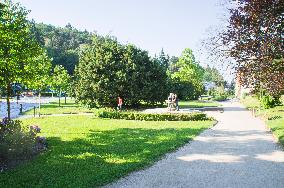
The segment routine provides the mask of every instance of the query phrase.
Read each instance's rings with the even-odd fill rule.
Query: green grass
[[[56,114],[71,114],[86,113],[90,113],[94,112],[94,110],[83,107],[75,103],[75,102],[76,101],[68,99],[66,105],[64,102],[64,98],[62,98],[61,105],[59,108],[58,101],[50,102],[51,103],[41,105],[41,111],[40,109],[41,114],[45,115]],[[23,113],[25,115],[32,115],[34,114],[34,110],[32,109]],[[36,114],[38,114],[38,107],[36,110]]]
[[[95,187],[104,185],[124,176],[133,171],[145,168],[158,160],[167,153],[175,150],[183,145],[197,135],[203,130],[213,125],[214,121],[206,121],[170,122],[166,121],[162,122],[148,121],[114,120],[95,119],[90,116],[75,116],[48,117],[31,119],[24,120],[24,124],[38,124],[42,129],[41,136],[46,136],[49,145],[49,149],[33,160],[1,174],[0,175],[0,187]]]
[[[284,146],[284,106],[277,106],[273,108],[267,109],[260,108],[260,104],[256,97],[251,96],[247,96],[246,98],[241,100],[241,102],[249,109],[254,108],[258,111],[256,111],[256,115],[264,119],[269,128],[273,131],[273,133],[278,139],[280,143]]]
[[[211,107],[216,107],[220,106],[220,104],[216,102],[212,101],[201,101],[196,100],[192,101],[179,101],[179,107],[182,108],[196,108]]]

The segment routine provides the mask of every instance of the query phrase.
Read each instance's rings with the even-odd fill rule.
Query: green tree
[[[154,104],[154,103],[161,102],[165,99],[164,89],[167,78],[166,69],[159,58],[150,58],[147,51],[142,50],[131,44],[125,45],[120,44],[114,37],[107,37],[95,36],[91,45],[87,45],[83,47],[80,56],[80,61],[75,71],[76,81],[76,86],[75,93],[77,100],[92,107],[97,106],[116,106],[118,95],[124,99],[124,104],[130,106],[136,106],[143,102]]]
[[[51,76],[51,65],[52,67],[51,59],[48,57],[46,52],[44,51],[43,50],[42,54],[34,58],[33,63],[33,64],[28,65],[30,66],[29,69],[32,70],[33,78],[35,79],[29,80],[26,83],[26,84],[29,88],[34,89],[38,91],[39,103],[39,115],[40,117],[41,101],[41,92],[46,89],[52,84]]]
[[[62,92],[64,92],[65,100],[65,105],[66,103],[66,95],[70,82],[71,78],[66,69],[61,65],[56,65],[54,68],[52,79],[52,88],[56,91],[58,92],[59,100],[59,107],[61,104],[61,98]]]
[[[32,71],[35,69],[30,69],[34,63],[34,58],[38,56],[41,52],[41,48],[35,36],[31,31],[32,23],[27,20],[28,11],[18,3],[14,4],[9,0],[4,1],[5,6],[2,8],[0,20],[0,73],[0,85],[5,87],[7,99],[7,107],[8,117],[10,120],[10,98],[12,94],[11,83],[22,83],[30,79],[34,79]]]
[[[174,85],[179,85],[179,83],[187,84],[186,88],[192,88],[192,90],[187,90],[188,94],[189,95],[185,98],[192,99],[196,99],[202,93],[204,89],[203,84],[203,78],[204,70],[195,59],[195,58],[191,49],[187,48],[182,52],[181,58],[180,56],[179,59],[175,66],[177,66],[179,71],[174,73],[171,75],[173,82],[173,83],[177,83]]]
[[[41,24],[36,24],[36,28],[35,32],[39,33],[40,37],[39,37],[47,51],[49,56],[53,58],[53,67],[56,65],[62,65],[68,72],[71,76],[74,72],[75,66],[79,63],[79,49],[81,45],[86,44],[91,44],[91,38],[92,34],[86,31],[80,31],[75,28],[69,24],[62,28],[40,23]]]
[[[206,82],[214,82],[217,86],[221,86],[223,85],[224,87],[225,81],[223,77],[220,73],[216,68],[212,68],[208,66],[204,69],[203,81]]]

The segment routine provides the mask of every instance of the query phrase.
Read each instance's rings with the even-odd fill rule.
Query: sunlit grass
[[[118,120],[111,120],[97,119],[87,116],[65,116],[63,117],[50,117],[31,119],[26,119],[23,124],[38,124],[42,129],[41,136],[46,136],[49,145],[49,149],[33,160],[7,172],[0,174],[0,187],[86,187],[94,187],[104,185],[126,175],[130,172],[144,168],[152,164],[161,158],[164,154],[177,149],[192,139],[203,130],[213,125],[214,122],[210,121],[167,122]]]

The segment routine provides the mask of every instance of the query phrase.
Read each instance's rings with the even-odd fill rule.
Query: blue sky
[[[219,24],[222,13],[222,7],[218,5],[219,0],[79,0],[16,0],[32,12],[28,16],[36,21],[63,27],[68,23],[81,30],[95,31],[99,34],[105,35],[110,34],[116,36],[121,43],[133,43],[141,48],[149,51],[151,55],[159,53],[162,48],[170,55],[174,55],[179,56],[184,48],[189,48],[193,49],[195,54],[199,60],[203,61],[202,64],[209,63],[202,57],[198,57],[201,40],[205,37],[206,31],[209,27]]]

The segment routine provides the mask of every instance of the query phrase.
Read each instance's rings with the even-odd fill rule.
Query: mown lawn
[[[58,102],[59,101],[49,102],[51,103],[41,105],[40,113],[44,115],[57,114],[70,114],[87,113],[91,113],[95,111],[79,105],[80,104],[75,103],[75,100],[67,100],[66,104],[64,103],[64,99],[62,99],[60,108]],[[32,109],[23,113],[25,115],[32,115],[34,114],[34,110]],[[38,107],[36,110],[36,114],[38,114]]]
[[[86,187],[95,187],[104,185],[126,175],[130,172],[144,168],[154,163],[167,153],[175,150],[183,145],[200,133],[203,130],[213,125],[213,121],[164,122],[150,121],[111,120],[103,119],[98,119],[88,116],[64,116],[60,117],[48,117],[24,120],[24,124],[38,124],[42,129],[41,136],[46,136],[49,144],[49,149],[33,160],[6,172],[0,174],[0,187]]]
[[[213,101],[206,101],[194,100],[192,101],[179,101],[179,107],[182,108],[195,108],[210,107],[217,107],[221,105],[217,102]]]
[[[275,108],[265,109],[261,108],[260,105],[259,101],[254,97],[250,96],[245,97],[247,98],[241,100],[241,101],[248,109],[255,108],[256,110],[256,115],[263,118],[266,122],[266,123],[273,132],[274,135],[277,136],[278,139],[280,143],[284,146],[284,107],[283,105],[274,107]]]

